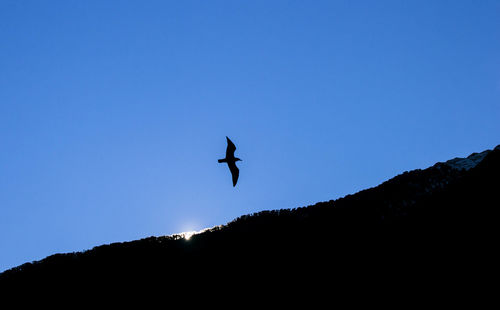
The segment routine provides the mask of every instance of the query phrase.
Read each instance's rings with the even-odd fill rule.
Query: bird
[[[237,161],[241,161],[242,160],[234,156],[234,153],[236,149],[236,147],[232,141],[226,136],[227,141],[226,156],[225,158],[221,159],[218,160],[218,163],[227,163],[228,166],[232,176],[233,186],[233,188],[236,184],[238,180],[239,174],[239,170],[236,164]]]

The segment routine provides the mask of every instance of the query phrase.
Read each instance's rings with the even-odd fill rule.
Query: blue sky
[[[337,198],[376,185],[397,174],[496,146],[500,141],[500,2],[492,1],[4,1],[0,5],[0,271],[59,252],[81,251],[102,244],[170,234],[223,224],[241,215],[269,209],[292,208]],[[224,155],[227,135],[236,143],[240,170],[239,184],[233,189],[228,168],[216,162]]]

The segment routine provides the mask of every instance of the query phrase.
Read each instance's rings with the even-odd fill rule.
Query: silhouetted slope
[[[332,201],[318,203],[309,207],[261,212],[240,217],[227,224],[193,236],[188,241],[178,236],[152,237],[136,241],[99,246],[84,252],[52,255],[38,262],[28,263],[0,274],[0,283],[9,287],[93,288],[97,287],[138,289],[155,288],[178,293],[181,287],[212,292],[222,288],[247,288],[258,282],[260,287],[307,289],[319,286],[331,290],[368,285],[362,292],[381,293],[418,289],[423,284],[427,290],[472,291],[480,276],[488,273],[496,237],[497,209],[500,205],[497,192],[500,188],[500,146],[479,156],[475,154],[468,160],[455,159],[446,163],[439,163],[429,168],[403,173],[375,187]]]

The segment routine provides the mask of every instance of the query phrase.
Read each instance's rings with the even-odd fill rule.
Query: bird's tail
[[[224,159],[218,159],[218,163],[222,163],[227,161]]]

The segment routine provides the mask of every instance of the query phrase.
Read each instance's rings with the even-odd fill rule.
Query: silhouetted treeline
[[[481,274],[489,272],[496,242],[497,212],[500,202],[497,192],[500,188],[500,150],[498,147],[487,155],[483,161],[470,171],[453,169],[445,164],[437,164],[427,169],[406,172],[377,186],[342,198],[305,207],[261,212],[242,216],[227,224],[193,236],[188,241],[178,236],[151,237],[135,241],[99,246],[84,252],[52,255],[38,262],[27,263],[0,274],[0,284],[5,287],[23,290],[35,287],[54,290],[74,288],[73,292],[110,288],[143,291],[160,289],[168,296],[176,296],[187,291],[221,294],[240,289],[246,291],[256,288],[280,291],[285,289],[302,291],[327,289],[333,296],[354,287],[349,293],[374,295],[381,294],[404,294],[408,290],[415,293],[424,286],[426,290],[454,292],[472,291],[471,283],[478,283]]]

